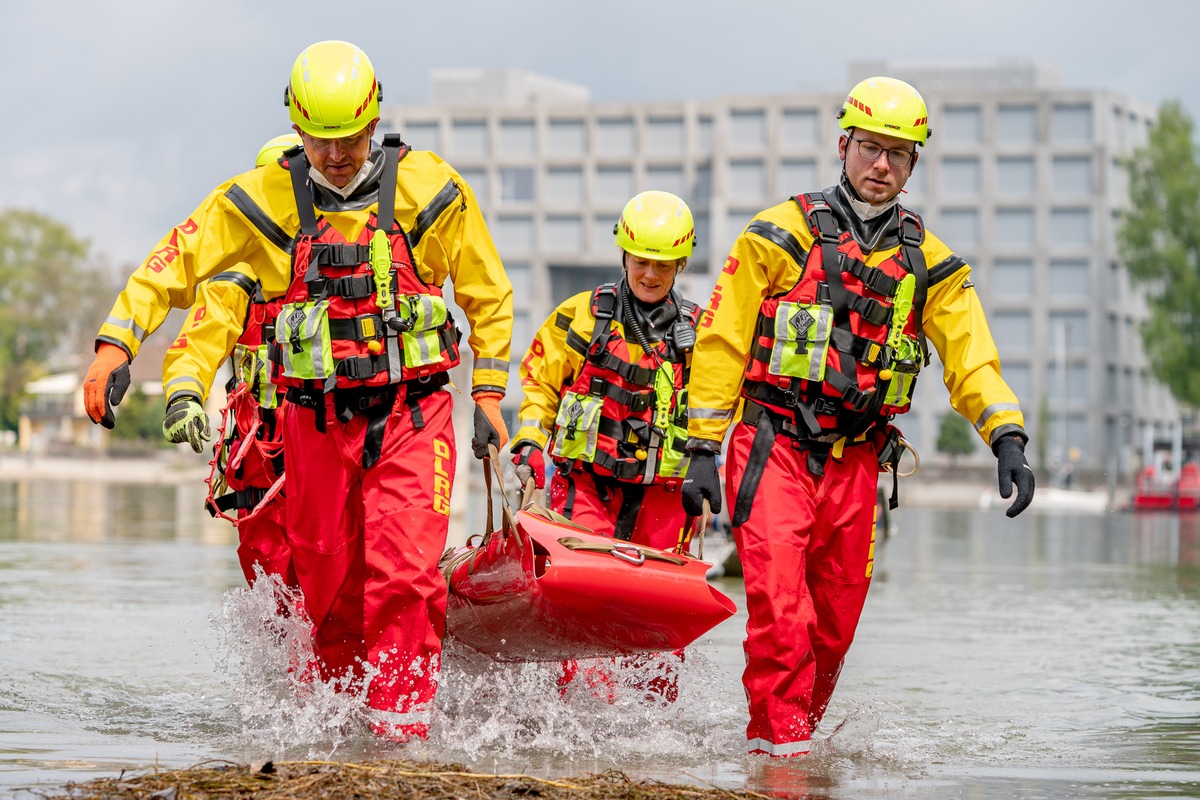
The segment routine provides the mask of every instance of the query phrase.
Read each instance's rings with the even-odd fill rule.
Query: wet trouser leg
[[[287,422],[288,525],[296,573],[315,627],[314,644],[324,678],[342,678],[355,688],[369,672],[368,704],[377,712],[377,730],[400,739],[427,733],[429,708],[436,689],[445,613],[446,585],[436,567],[447,539],[450,490],[454,479],[455,453],[450,394],[438,390],[419,401],[420,424],[401,395],[388,416],[378,460],[366,471],[361,466],[368,419],[356,414],[346,423],[327,411],[325,433],[316,430],[312,409],[296,409]]]
[[[812,732],[824,712],[854,634],[870,580],[872,566],[877,466],[874,448],[867,443],[846,447],[840,456],[829,456],[821,478],[810,474],[807,451],[796,449],[789,437],[778,437],[767,461],[749,519],[734,531],[746,585],[748,618],[743,681],[749,701],[750,721],[747,729],[748,751],[788,757],[807,753]],[[727,499],[736,498],[756,429],[739,423],[730,438]]]

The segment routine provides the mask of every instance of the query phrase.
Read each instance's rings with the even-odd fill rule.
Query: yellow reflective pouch
[[[603,403],[603,398],[587,394],[568,392],[562,398],[555,421],[555,431],[550,454],[566,459],[594,462],[596,451],[599,425]]]
[[[304,380],[325,380],[334,374],[335,365],[332,353],[328,314],[328,300],[308,301],[283,305],[276,322],[276,338],[282,357],[283,376]]]
[[[830,305],[781,302],[776,310],[773,346],[768,371],[774,375],[820,381],[824,379],[831,332],[833,325],[833,309]]]
[[[438,296],[421,294],[423,295],[406,295],[397,297],[397,312],[399,317],[405,321],[407,329],[402,331],[400,335],[404,356],[404,362],[406,367],[420,367],[440,363],[444,360],[441,351],[439,331],[447,323],[448,312],[444,299]]]

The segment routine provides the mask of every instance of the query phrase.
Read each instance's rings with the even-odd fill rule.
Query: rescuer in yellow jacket
[[[243,173],[216,188],[188,219],[170,232],[131,277],[99,333],[97,357],[85,382],[85,403],[93,420],[110,425],[122,390],[119,372],[170,308],[191,306],[198,282],[226,271],[243,271],[267,298],[284,298],[272,353],[272,381],[287,389],[288,403],[281,418],[288,485],[287,530],[297,577],[313,627],[319,675],[342,689],[364,694],[375,733],[397,742],[426,736],[438,675],[447,588],[436,566],[445,544],[456,457],[447,370],[458,361],[458,335],[441,292],[448,280],[471,328],[476,456],[508,440],[498,405],[506,384],[512,321],[511,288],[470,188],[457,172],[431,152],[412,151],[395,136],[373,143],[381,90],[370,61],[360,49],[346,42],[326,41],[305,48],[293,66],[285,97],[293,126],[305,145],[284,164]],[[202,415],[196,399],[184,397],[167,414]]]
[[[540,489],[543,481],[545,448],[556,466],[549,490],[551,509],[601,534],[669,550],[687,539],[679,490],[686,467],[685,457],[688,368],[700,308],[674,291],[676,277],[685,267],[695,240],[693,216],[685,201],[669,192],[647,191],[632,198],[624,208],[613,233],[622,257],[623,279],[577,295],[559,305],[538,331],[519,370],[525,398],[520,409],[520,426],[512,446],[519,477],[533,476]]]
[[[757,214],[734,244],[702,318],[692,365],[694,375],[689,398],[689,467],[682,498],[691,514],[706,500],[719,511],[722,494],[715,461],[730,425],[735,423],[726,458],[727,496],[745,579],[748,613],[744,681],[750,708],[748,751],[782,757],[804,754],[830,699],[863,605],[872,572],[878,471],[895,468],[903,444],[891,420],[908,409],[916,376],[933,347],[941,358],[952,407],[970,421],[997,457],[1001,495],[1017,494],[1008,516],[1022,512],[1033,498],[1034,480],[1023,453],[1027,438],[1018,401],[1001,377],[999,358],[967,265],[898,201],[929,134],[926,105],[913,86],[891,78],[872,78],[855,85],[840,111],[842,178],[836,187],[796,197]]]
[[[213,385],[217,366],[229,358],[233,376],[228,384],[222,441],[218,441],[206,505],[211,513],[232,521],[238,532],[238,558],[247,584],[254,585],[258,570],[290,587],[297,586],[285,531],[282,436],[276,421],[283,393],[270,383],[268,348],[280,300],[266,300],[245,271],[228,270],[198,284],[196,300],[163,361],[163,385],[167,406],[176,410],[164,420],[164,436],[175,444],[186,442],[199,453],[211,436],[207,414],[196,414],[195,398],[203,408]],[[279,168],[284,151],[303,145],[300,136],[293,133],[272,138],[263,145],[254,161],[257,168]],[[290,611],[287,604],[280,603],[281,610]]]

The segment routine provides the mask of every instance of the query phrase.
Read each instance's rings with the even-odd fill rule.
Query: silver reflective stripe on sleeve
[[[732,419],[734,415],[734,409],[708,409],[693,407],[688,407],[688,419],[713,419],[717,420]]]
[[[110,316],[105,319],[105,324],[131,331],[134,335],[138,342],[142,342],[147,334],[144,328],[139,327],[132,319],[122,319]]]
[[[1019,404],[1008,403],[992,404],[985,408],[978,419],[974,424],[974,428],[978,431],[981,431],[991,417],[997,413],[1005,411],[1021,411]]]
[[[507,374],[509,370],[509,362],[505,360],[493,358],[480,358],[473,363],[476,370],[481,370],[485,369],[490,370],[499,371]]]
[[[189,384],[193,385],[199,389],[202,397],[205,393],[204,388],[199,380],[191,376],[181,376],[171,380],[166,387],[166,394],[169,398],[175,392],[179,384]]]

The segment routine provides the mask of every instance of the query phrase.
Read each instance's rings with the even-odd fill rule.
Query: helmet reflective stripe
[[[284,152],[292,147],[303,144],[300,136],[294,133],[274,137],[263,145],[256,158],[255,167],[262,167],[277,162]]]
[[[685,202],[673,193],[658,191],[647,191],[634,196],[626,205],[614,230],[616,245],[623,250],[635,256],[660,261],[669,261],[687,257],[692,254],[695,238],[693,215]]]
[[[340,138],[356,134],[379,116],[381,89],[370,61],[362,50],[349,42],[325,41],[307,47],[296,59],[285,96],[291,121],[305,133],[318,138]]]
[[[860,82],[852,89],[838,113],[839,124],[842,129],[860,128],[884,135],[917,142],[923,146],[931,134],[928,124],[928,114],[926,105],[922,97],[916,89],[903,81],[887,77],[873,77]]]

